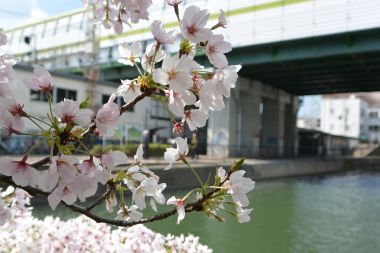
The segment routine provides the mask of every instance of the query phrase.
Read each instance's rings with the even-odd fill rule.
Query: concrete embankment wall
[[[348,170],[359,170],[357,169],[364,170],[375,170],[380,171],[380,157],[367,157],[363,158],[348,158],[344,160],[342,165],[343,169]]]
[[[315,175],[333,173],[344,171],[343,160],[293,159],[295,160],[275,160],[251,163],[249,161],[244,164],[242,168],[246,171],[246,175],[256,181],[269,179],[293,177]],[[194,187],[200,184],[192,173],[190,169],[185,166],[179,165],[175,165],[172,169],[165,171],[158,169],[154,171],[160,178],[160,182],[166,182],[168,185],[168,189],[176,189]],[[196,164],[194,167],[204,182],[210,175],[210,183],[213,183],[216,170],[220,165],[205,164]],[[232,163],[223,163],[221,166],[227,169]],[[151,166],[153,169],[155,166]]]

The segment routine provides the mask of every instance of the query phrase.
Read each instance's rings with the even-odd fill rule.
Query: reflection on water
[[[380,252],[380,174],[361,174],[357,173],[314,179],[304,179],[264,182],[258,182],[255,189],[250,196],[251,204],[254,208],[254,213],[250,224],[239,224],[233,219],[227,219],[226,223],[221,224],[196,213],[190,214],[178,227],[175,223],[177,217],[147,225],[156,231],[163,233],[182,234],[190,233],[200,236],[202,242],[213,248],[216,252],[239,253],[243,252],[274,253],[302,253],[306,252],[325,253],[357,253]],[[41,217],[48,211],[43,207],[38,207],[34,212]],[[58,215],[67,218],[72,213],[60,208]],[[168,193],[168,197],[172,196]]]

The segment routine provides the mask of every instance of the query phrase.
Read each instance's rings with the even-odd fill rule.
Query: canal
[[[200,237],[202,243],[206,244],[216,252],[237,253],[299,253],[309,252],[316,253],[363,253],[380,252],[380,173],[357,173],[319,177],[258,182],[255,189],[249,197],[254,210],[251,222],[247,224],[239,224],[234,219],[228,218],[226,223],[221,223],[196,213],[189,214],[180,225],[176,225],[176,217],[148,225],[151,229],[165,234],[169,233],[177,235],[191,233]],[[42,217],[51,212],[47,206],[40,206],[34,209],[34,215]],[[54,214],[66,219],[74,216],[71,212],[62,207]],[[180,195],[180,191],[173,194]],[[165,195],[170,198],[171,193]],[[103,205],[101,211],[105,209]]]

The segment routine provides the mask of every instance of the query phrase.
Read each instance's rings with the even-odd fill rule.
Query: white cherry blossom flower
[[[167,33],[163,26],[162,22],[158,20],[154,20],[150,27],[150,28],[153,35],[156,41],[161,44],[172,44],[175,42],[177,33],[174,29],[168,32]]]
[[[255,182],[252,179],[248,178],[244,178],[245,171],[243,170],[239,170],[234,172],[230,175],[229,180],[224,183],[224,187],[228,188],[228,192],[232,197],[234,201],[235,202],[242,207],[246,207],[249,203],[249,201],[246,195],[249,191],[253,190],[255,186]]]
[[[179,59],[179,54],[173,56],[167,55],[164,60],[161,68],[153,70],[153,80],[158,83],[165,85],[169,85],[170,88],[177,92],[181,92],[185,90],[190,88],[193,84],[191,73],[193,66],[194,68],[193,60],[189,57],[183,54]]]
[[[118,60],[118,62],[123,64],[133,66],[135,63],[140,61],[139,57],[141,53],[142,48],[140,42],[134,42],[131,44],[124,43],[120,45],[119,46],[119,51],[120,57]]]
[[[160,184],[159,184],[156,192],[154,196],[152,196],[150,203],[151,206],[154,211],[157,212],[156,201],[159,204],[163,205],[165,202],[165,197],[162,192],[166,187],[166,183],[162,183]]]
[[[59,203],[62,201],[69,205],[71,205],[76,202],[77,198],[77,193],[76,195],[71,187],[71,186],[61,181],[57,188],[48,196],[48,202],[50,206],[53,210],[55,210]]]
[[[146,51],[143,56],[142,59],[141,64],[144,70],[150,73],[152,69],[153,64],[159,62],[165,58],[166,54],[160,47],[156,53],[156,43],[152,43],[147,46]]]
[[[0,173],[6,176],[8,176],[12,177],[12,179],[16,184],[21,186],[25,186],[29,185],[34,187],[37,186],[38,182],[38,178],[39,174],[37,170],[29,165],[31,164],[26,163],[27,157],[28,156],[24,156],[20,161],[12,159],[14,158],[8,157],[4,157],[0,158]]]
[[[237,72],[241,69],[241,65],[231,65],[216,70],[213,81],[214,80],[217,86],[216,90],[221,94],[226,97],[230,97],[230,89],[236,87],[236,82],[238,78],[238,76]]]
[[[170,169],[172,166],[172,164],[181,159],[182,159],[188,154],[189,150],[187,142],[187,138],[184,139],[180,137],[177,137],[176,140],[177,147],[176,149],[172,148],[167,148],[165,154],[164,152],[164,157],[167,162],[169,162],[169,165],[164,169],[166,170]]]
[[[218,90],[215,79],[211,79],[206,81],[199,91],[199,102],[198,100],[199,107],[205,111],[214,110],[218,111],[222,110],[225,106],[224,102],[223,97]]]
[[[231,43],[224,41],[224,39],[223,35],[217,34],[219,35],[211,35],[211,36],[208,41],[205,50],[205,52],[208,58],[213,65],[218,68],[222,68],[228,65],[228,61],[226,56],[223,54],[229,52],[232,50]]]
[[[177,224],[179,224],[185,217],[185,209],[184,200],[180,199],[178,199],[174,196],[172,196],[172,197],[168,199],[167,204],[170,205],[175,205],[177,210],[178,216],[177,220]]]
[[[191,42],[196,43],[204,42],[208,40],[212,34],[211,30],[205,27],[210,14],[208,10],[202,10],[197,6],[190,6],[185,10],[181,24],[181,29],[183,36]]]
[[[136,222],[140,220],[143,216],[144,215],[140,212],[136,210],[138,210],[138,207],[135,205],[133,205],[129,207],[125,206],[120,209],[116,218],[118,220],[125,220],[129,222]]]
[[[184,106],[187,105],[191,105],[195,103],[196,101],[196,96],[190,91],[189,90],[185,90],[181,93],[170,90],[169,93],[169,105],[168,105],[171,112],[175,115],[179,117],[182,117],[184,113]]]
[[[111,151],[107,154],[103,154],[100,159],[101,159],[102,166],[110,171],[112,171],[117,166],[122,164],[126,164],[128,159],[126,154],[123,152],[116,150],[118,151]]]
[[[208,113],[202,109],[192,109],[184,112],[184,116],[183,121],[185,121],[187,124],[190,130],[193,131],[197,129],[205,126],[208,118]]]
[[[225,28],[226,28],[227,24],[228,23],[226,18],[225,13],[224,11],[220,9],[220,14],[218,18],[218,26]]]
[[[239,205],[236,207],[238,222],[241,223],[246,223],[250,221],[251,220],[250,216],[250,212],[251,213],[253,209],[244,209],[240,206]]]
[[[24,79],[24,81],[25,85],[31,89],[36,91],[40,91],[51,92],[53,89],[51,82],[51,75],[44,67],[38,66],[34,68],[33,73],[33,77],[31,78]]]
[[[68,99],[65,98],[64,100],[58,103],[55,107],[55,114],[56,114],[58,118],[60,118],[62,123],[68,123],[66,124],[74,123],[83,126],[87,126],[91,123],[91,119],[93,115],[94,114],[92,110],[86,108],[82,109],[80,109],[80,104],[79,102]]]
[[[140,144],[137,149],[136,152],[136,154],[134,156],[135,161],[139,163],[142,163],[143,159],[143,148],[142,144]]]
[[[116,91],[116,95],[118,96],[122,96],[126,104],[132,101],[137,97],[142,94],[142,93],[139,86],[136,81],[132,81],[127,79],[125,80],[121,80],[122,85],[119,86]]]
[[[152,177],[151,177],[144,179],[140,184],[140,186],[135,189],[132,194],[132,198],[133,202],[137,205],[140,210],[145,209],[146,206],[145,199],[146,196],[155,196],[157,192],[158,188],[158,185],[156,179]]]
[[[112,136],[118,123],[118,119],[120,115],[120,111],[119,106],[115,103],[113,102],[116,97],[115,94],[112,94],[108,102],[105,104],[103,106],[98,112],[95,120],[97,129],[99,130],[99,134],[102,136]]]
[[[1,198],[0,199],[0,226],[4,225],[7,222],[11,219],[12,215],[10,209],[6,206],[4,204]]]

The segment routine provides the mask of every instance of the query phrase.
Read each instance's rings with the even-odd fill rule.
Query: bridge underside
[[[368,30],[290,41],[248,47],[236,48],[229,55],[230,63],[235,64],[241,63],[243,67],[240,73],[241,76],[260,81],[267,84],[296,95],[305,95],[348,92],[355,92],[376,91],[380,91],[380,29]]]
[[[235,48],[228,56],[230,64],[242,64],[243,68],[240,72],[240,76],[253,80],[257,80],[295,95],[305,95],[352,92],[380,91],[380,28],[375,29],[329,35],[274,43]],[[120,78],[133,78],[138,74],[136,70],[118,63],[111,63],[102,66],[101,78],[106,80],[119,82]],[[203,55],[197,58],[204,66],[209,66],[209,62]]]

